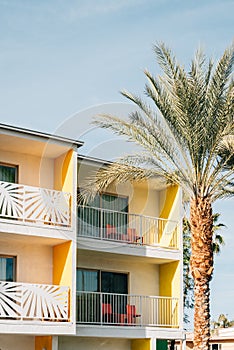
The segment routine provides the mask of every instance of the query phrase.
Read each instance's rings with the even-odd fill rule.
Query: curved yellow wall
[[[66,155],[63,162],[62,173],[62,190],[66,192],[72,192],[73,188],[73,150],[69,150]]]
[[[55,189],[58,190],[72,193],[73,191],[73,165],[74,167],[73,160],[73,155],[74,151],[71,149],[66,153],[58,157],[55,161],[54,167]]]
[[[72,242],[70,241],[54,246],[53,251],[53,284],[67,286],[72,287]]]
[[[172,262],[170,263],[162,264],[159,268],[159,286],[160,296],[177,297],[180,301],[180,267],[179,262]],[[165,313],[165,309],[163,307],[160,316],[160,320],[162,324],[165,323],[165,324],[170,323],[173,317],[174,324],[178,324],[179,321],[178,316],[179,305],[172,303],[172,308],[168,308],[168,313]]]
[[[178,244],[179,240],[177,226],[175,226],[172,222],[165,220],[159,220],[158,237],[160,242],[162,246],[174,248],[178,248]],[[163,219],[178,220],[178,217],[174,218],[173,216],[175,213],[173,215],[173,210],[172,210],[175,203],[178,205],[177,195],[179,190],[179,188],[176,184],[172,186],[168,187],[166,191],[166,196],[163,207],[160,214],[160,218]],[[170,234],[167,233],[169,232]]]
[[[149,339],[133,339],[131,342],[131,350],[150,350],[151,346],[151,340]]]
[[[160,214],[160,218],[168,219],[170,213],[175,200],[176,196],[178,192],[179,187],[177,185],[173,185],[169,187],[168,187],[166,191],[166,197],[164,205]]]
[[[57,285],[68,286],[70,289],[70,297],[72,294],[72,290],[73,286],[72,281],[72,270],[73,272],[72,263],[72,242],[70,241],[54,246],[53,251],[53,284]],[[70,318],[72,314],[72,298],[70,298],[70,309],[69,307],[70,314]]]
[[[52,336],[36,336],[35,339],[35,350],[42,350],[44,348],[48,350],[52,350]]]
[[[159,266],[159,284],[160,288],[159,291],[161,296],[167,296],[172,297],[170,296],[179,297],[180,295],[180,291],[179,266],[179,262],[173,262],[169,263],[163,264]]]

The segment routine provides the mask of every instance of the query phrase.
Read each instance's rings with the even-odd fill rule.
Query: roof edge
[[[113,161],[110,161],[99,158],[87,156],[85,155],[78,154],[77,157],[80,160],[88,161],[96,163],[99,163],[103,165],[110,165],[114,163]]]
[[[79,147],[83,146],[84,142],[78,140],[65,137],[57,135],[49,134],[50,133],[41,132],[25,128],[9,125],[0,123],[0,129],[6,130],[19,132],[25,134],[32,135],[45,138],[47,139],[51,139],[77,145],[77,147]]]

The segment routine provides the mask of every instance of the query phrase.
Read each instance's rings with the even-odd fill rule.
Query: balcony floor
[[[80,337],[96,337],[117,338],[138,339],[153,338],[176,339],[182,339],[183,335],[183,328],[173,328],[153,327],[149,327],[127,326],[129,327],[124,326],[120,326],[116,327],[116,326],[85,325],[79,324],[76,328],[76,335]]]
[[[82,237],[78,237],[77,241],[77,245],[78,249],[92,251],[100,254],[104,253],[115,254],[123,255],[131,257],[145,258],[152,259],[152,262],[157,263],[163,263],[175,261],[178,261],[182,259],[182,254],[179,250],[173,249],[163,248],[157,245],[153,246],[142,245],[138,244],[131,244],[124,242],[119,242],[107,240],[102,240],[90,238]]]

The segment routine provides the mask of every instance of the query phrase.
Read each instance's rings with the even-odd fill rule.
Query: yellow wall
[[[179,189],[177,185],[173,185],[173,186],[168,187],[166,191],[166,196],[163,208],[162,209],[160,214],[160,218],[163,218],[168,219],[177,194],[178,190]]]
[[[73,160],[73,150],[69,150],[69,151],[56,158],[54,162],[54,175],[55,183],[54,185],[56,190],[73,193],[73,165],[74,167]]]
[[[53,284],[57,285],[68,286],[70,289],[70,307],[69,309],[70,313],[70,317],[72,317],[72,298],[73,292],[72,294],[73,289],[72,276],[73,267],[72,250],[72,242],[70,241],[54,246],[53,251]]]
[[[130,202],[129,211],[132,213],[157,217],[159,216],[159,192],[155,190],[148,188],[147,183],[147,182],[140,186],[134,185],[133,190],[134,188],[134,194]]]
[[[72,242],[69,241],[55,246],[53,248],[53,284],[67,286],[72,287]]]
[[[172,263],[161,264],[159,267],[159,281],[160,289],[159,291],[161,296],[169,296],[178,297],[180,296],[179,281],[180,283],[179,274],[179,262],[170,262]]]
[[[52,336],[35,336],[35,350],[42,350],[44,348],[47,350],[52,350]]]
[[[150,350],[151,346],[151,340],[149,339],[133,339],[131,342],[131,350]]]
[[[127,196],[129,204],[129,213],[147,215],[155,217],[159,217],[159,191],[154,190],[150,188],[150,183],[146,181],[137,184],[133,184],[129,182],[122,184],[112,185],[107,188],[104,192],[110,193],[117,194],[121,196]],[[98,164],[91,165],[84,162],[80,162],[78,166],[78,187],[82,188],[86,182],[87,177],[95,174],[98,169]]]
[[[179,213],[180,203],[178,201],[178,197],[177,195],[180,188],[176,185],[167,188],[166,192],[160,195],[164,197],[164,203],[160,214],[160,218],[165,219],[173,220],[177,221],[179,218]],[[179,241],[178,232],[177,228],[175,223],[168,221],[164,220],[160,220],[159,225],[159,230],[158,232],[160,244],[165,247],[169,247],[178,248]],[[178,206],[177,210],[173,210]]]
[[[173,262],[169,263],[160,265],[159,270],[159,281],[160,289],[159,287],[160,295],[161,296],[176,297],[180,299],[181,295],[180,290],[182,287],[180,283],[180,267],[179,262]],[[178,318],[178,314],[180,309],[178,305],[172,303],[172,310],[168,309],[172,314],[174,318],[173,322],[177,323],[179,322]],[[171,317],[169,312],[169,314],[165,314],[165,308],[162,307],[162,310],[160,315],[160,319],[161,323],[170,323],[171,321]]]

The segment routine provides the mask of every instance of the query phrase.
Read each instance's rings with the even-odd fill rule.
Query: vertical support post
[[[141,214],[140,219],[140,245],[142,245],[143,241],[143,224],[142,219],[143,221],[143,217]]]

